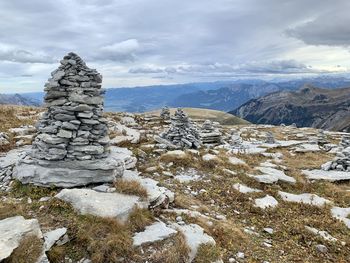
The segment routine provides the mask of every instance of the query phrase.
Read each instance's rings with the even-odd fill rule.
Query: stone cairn
[[[168,107],[166,106],[164,107],[163,107],[160,114],[160,118],[165,121],[169,121],[171,118],[170,111]]]
[[[160,137],[170,142],[178,148],[199,148],[201,144],[199,135],[198,131],[191,121],[187,115],[182,109],[178,108],[175,113],[175,114],[172,118],[171,125],[169,130],[161,134]]]
[[[265,143],[270,144],[275,144],[276,142],[276,141],[272,132],[267,132],[266,134]]]
[[[242,150],[244,149],[243,143],[243,139],[242,138],[237,130],[232,130],[231,133],[231,138],[229,139],[229,143],[233,149],[237,149]]]
[[[350,172],[350,134],[347,134],[342,137],[342,139],[340,143],[340,151],[337,153],[335,158],[330,162],[328,162],[323,165],[322,164],[322,169],[327,170],[332,170],[345,171]]]
[[[81,58],[73,53],[69,53],[61,62],[61,66],[52,73],[52,77],[45,85],[46,94],[44,100],[47,107],[47,111],[37,125],[38,134],[33,144],[32,156],[38,159],[51,160],[85,160],[106,158],[107,154],[107,148],[109,141],[107,125],[107,120],[102,116],[103,110],[103,99],[102,95],[105,91],[101,89],[102,76],[95,70],[89,69]]]
[[[222,137],[221,139],[222,134],[220,132],[213,124],[210,120],[206,120],[203,124],[200,131],[200,137],[201,141],[203,144],[207,144],[218,145],[222,143]]]
[[[320,130],[318,134],[317,135],[317,144],[321,146],[323,146],[329,143],[329,141],[326,134],[325,134],[324,130]]]
[[[63,177],[72,172],[67,170],[86,171],[85,177],[80,183],[86,183],[110,180],[116,168],[121,164],[110,159],[109,144],[107,121],[103,116],[103,97],[104,91],[101,87],[102,77],[96,70],[88,68],[84,61],[77,55],[73,53],[68,53],[61,62],[59,68],[51,73],[52,76],[45,85],[46,94],[44,99],[47,110],[43,115],[37,126],[38,133],[33,143],[30,155],[33,159],[27,165],[37,165],[41,166],[29,167],[34,171],[26,176],[28,178],[22,180],[30,182],[36,175],[33,173],[38,169],[43,173],[43,169],[53,177],[55,177],[54,169],[47,171],[42,167],[58,168],[67,169],[66,173]],[[98,170],[103,170],[104,172],[99,174]],[[95,170],[96,177],[91,172]],[[72,183],[80,184],[78,180]],[[68,181],[73,180],[73,178],[67,178]],[[97,178],[100,174],[101,178]],[[17,174],[21,176],[19,172]]]

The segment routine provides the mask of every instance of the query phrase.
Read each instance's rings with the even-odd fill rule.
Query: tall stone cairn
[[[166,106],[164,107],[163,107],[160,114],[160,118],[163,120],[170,120],[171,118],[170,111],[168,107]]]
[[[162,139],[165,139],[170,142],[174,145],[179,148],[199,148],[201,144],[199,135],[198,131],[191,121],[187,115],[182,109],[178,108],[172,118],[171,125],[168,131],[160,135]]]
[[[90,69],[80,57],[74,53],[69,53],[60,62],[59,68],[51,73],[51,77],[45,85],[46,94],[44,100],[47,111],[45,112],[37,125],[38,133],[33,145],[32,157],[37,159],[46,160],[90,160],[103,158],[107,156],[108,146],[109,141],[107,125],[107,120],[102,116],[103,112],[103,97],[104,91],[101,87],[102,77],[95,69]]]

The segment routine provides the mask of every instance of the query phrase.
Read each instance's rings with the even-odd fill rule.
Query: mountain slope
[[[0,104],[7,104],[25,106],[39,106],[40,104],[40,102],[25,96],[18,94],[0,94]]]
[[[299,126],[304,127],[310,127],[334,130],[350,130],[350,88],[344,88],[333,90],[317,88],[310,85],[306,85],[296,92],[288,91],[281,91],[269,94],[260,98],[251,100],[231,112],[230,113],[254,123],[261,124],[272,124],[277,125],[282,123],[289,124],[295,123]]]

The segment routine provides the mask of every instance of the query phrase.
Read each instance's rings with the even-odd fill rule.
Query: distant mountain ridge
[[[0,94],[0,104],[9,104],[13,105],[30,106],[38,106],[42,103],[41,102],[30,98],[24,95],[16,94]]]
[[[269,93],[281,90],[296,90],[305,84],[309,83],[315,86],[329,88],[337,88],[346,86],[350,86],[350,80],[342,77],[328,77],[306,78],[281,81],[267,81],[256,79],[247,79],[231,81],[226,81],[164,85],[159,85],[129,88],[108,88],[105,97],[105,111],[112,111],[139,112],[146,112],[161,108],[164,106],[176,107],[204,108],[225,111],[229,111],[238,107],[251,99],[257,98],[265,95]],[[34,92],[32,93],[24,93],[20,95],[36,102],[42,101],[44,94],[43,92]]]
[[[311,85],[306,85],[297,91],[278,91],[256,99],[252,99],[231,112],[230,113],[256,124],[271,124],[278,125],[282,123],[289,125],[289,124],[296,123],[298,127],[311,127],[332,130],[336,130],[340,131],[345,130],[350,131],[350,88],[328,89],[318,88]]]

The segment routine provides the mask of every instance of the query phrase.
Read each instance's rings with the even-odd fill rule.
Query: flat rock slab
[[[181,225],[175,223],[174,222],[173,227],[184,234],[186,241],[187,244],[190,249],[189,258],[189,262],[192,262],[193,260],[196,256],[199,246],[203,244],[210,244],[215,245],[216,243],[214,239],[210,236],[208,234],[204,233],[204,229],[198,225],[197,224]]]
[[[26,146],[24,147],[11,150],[5,154],[4,155],[0,155],[0,171],[5,168],[16,164],[17,161],[27,154],[27,151],[29,151],[31,147],[30,146]]]
[[[174,229],[169,227],[164,223],[160,221],[156,222],[151,225],[147,226],[143,232],[139,232],[134,234],[133,239],[133,245],[135,246],[139,246],[143,244],[150,243],[166,239],[172,235],[177,233],[178,232]]]
[[[336,242],[338,240],[329,234],[329,233],[325,231],[319,230],[315,228],[307,226],[304,227],[310,232],[314,234],[319,236],[328,241]]]
[[[59,193],[55,197],[60,199],[71,204],[78,212],[85,215],[89,214],[101,217],[110,217],[117,218],[124,223],[135,206],[142,208],[146,208],[148,204],[141,202],[139,197],[131,195],[127,195],[116,193],[103,193],[99,192],[89,189],[64,189]]]
[[[53,230],[43,234],[45,240],[44,245],[45,252],[50,250],[53,245],[63,236],[66,234],[67,230],[67,228],[60,228]]]
[[[262,175],[252,175],[250,176],[259,182],[267,184],[271,184],[281,181],[293,184],[296,183],[296,180],[292,177],[286,175],[283,171],[279,170],[269,167],[257,167],[256,169],[263,173]]]
[[[278,193],[281,198],[285,201],[290,202],[302,203],[312,205],[321,207],[328,203],[332,203],[330,201],[315,194],[306,193],[300,194],[293,194],[285,192],[279,191]]]
[[[0,261],[7,258],[12,254],[13,250],[17,248],[22,240],[26,237],[31,236],[35,236],[41,239],[43,236],[37,219],[30,219],[26,220],[21,216],[17,216],[13,217],[7,218],[0,221]]]
[[[332,216],[343,222],[350,230],[350,218],[348,218],[350,215],[350,207],[345,208],[339,207],[333,207],[331,210],[331,212]]]
[[[170,203],[174,202],[175,195],[173,192],[166,188],[161,186],[158,186],[159,182],[153,179],[149,178],[141,177],[137,171],[132,171],[126,170],[123,175],[123,179],[129,181],[136,181],[138,182],[146,189],[148,196],[147,198],[151,206],[152,207],[156,207],[163,204],[168,205],[165,203]]]
[[[278,205],[278,201],[273,197],[269,195],[264,196],[266,197],[260,198],[255,199],[255,206],[260,208],[263,209],[269,208],[273,208]]]
[[[299,153],[312,152],[316,152],[321,151],[320,146],[319,148],[318,144],[314,144],[304,143],[305,144],[301,144],[297,146],[294,150],[294,151]]]
[[[350,180],[350,172],[348,172],[332,170],[328,171],[322,170],[315,169],[317,170],[302,170],[303,174],[306,175],[307,178],[311,180],[323,180],[332,182],[339,181]]]
[[[108,157],[94,160],[56,161],[45,161],[28,158],[19,160],[14,169],[13,173],[13,177],[24,184],[32,184],[45,187],[55,186],[57,187],[70,188],[78,186],[83,186],[94,183],[100,183],[113,182],[117,177],[121,177],[126,166],[127,153],[121,153],[121,147],[113,150]]]

